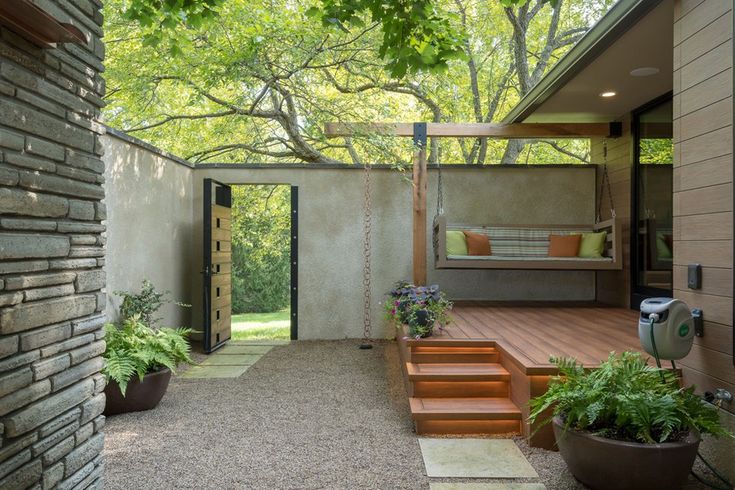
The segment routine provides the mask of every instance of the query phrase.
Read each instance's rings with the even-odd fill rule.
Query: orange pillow
[[[464,235],[465,235],[468,249],[468,255],[473,256],[491,256],[491,248],[489,239],[486,235],[467,231],[463,231]]]
[[[578,234],[572,235],[549,235],[549,243],[550,241],[548,256],[551,257],[576,257],[579,251],[582,235]]]

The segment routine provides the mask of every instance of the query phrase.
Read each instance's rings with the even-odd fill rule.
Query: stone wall
[[[104,377],[99,373],[102,367],[105,290],[103,221],[105,217],[102,152],[98,134],[104,131],[96,122],[105,85],[100,75],[104,53],[99,0],[35,0],[36,4],[60,20],[77,26],[88,37],[87,45],[67,45],[41,50],[2,27],[0,34],[0,488],[100,488],[102,471]]]

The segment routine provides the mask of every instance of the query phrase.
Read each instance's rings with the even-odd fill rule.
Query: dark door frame
[[[290,336],[291,340],[298,340],[298,267],[299,263],[298,258],[298,207],[299,198],[298,186],[290,185],[291,217],[291,236],[290,259],[291,263],[290,286],[291,319],[290,320]]]
[[[282,184],[266,183],[268,184],[248,183],[241,183],[223,184],[213,179],[206,178],[205,181],[209,181],[230,187],[242,185],[282,185],[289,186],[290,190],[291,223],[290,234],[290,327],[290,340],[298,340],[298,241],[299,237],[298,228],[298,209],[299,205],[298,192],[298,186],[286,183]],[[205,272],[205,310],[207,309],[208,293],[208,287],[211,287],[211,276],[208,280]],[[204,226],[211,226],[210,218],[205,211],[204,216],[205,221]],[[205,311],[205,335],[209,328],[206,323],[208,319]],[[206,265],[206,259],[208,252],[205,248],[204,255]],[[205,210],[206,208],[207,197],[205,194]],[[209,198],[211,201],[211,193]],[[211,243],[209,247],[211,250]]]
[[[673,99],[673,92],[667,92],[632,111],[632,121],[633,151],[631,183],[631,228],[629,249],[630,263],[630,278],[631,309],[639,309],[641,302],[645,299],[658,296],[672,296],[672,290],[640,286],[638,284],[638,270],[639,264],[637,252],[639,244],[638,221],[639,164],[640,154],[639,142],[640,138],[640,128],[638,122],[641,113],[668,101]],[[673,188],[672,190],[672,207],[673,205]]]
[[[203,344],[204,352],[208,354],[223,346],[229,338],[212,345],[211,338],[211,287],[213,273],[212,268],[212,208],[212,190],[215,189],[215,203],[231,208],[231,189],[229,185],[210,178],[205,178],[203,184],[203,279]]]

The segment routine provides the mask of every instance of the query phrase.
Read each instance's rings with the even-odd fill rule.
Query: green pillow
[[[578,257],[587,258],[602,258],[602,254],[604,250],[607,232],[603,231],[602,232],[592,233],[582,233],[582,237],[578,254]]]
[[[656,245],[657,255],[658,259],[672,259],[672,253],[666,241],[664,233],[660,232],[656,232]]]
[[[468,255],[468,249],[465,236],[462,231],[446,231],[446,247],[447,255]]]

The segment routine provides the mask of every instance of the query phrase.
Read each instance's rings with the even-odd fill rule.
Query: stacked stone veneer
[[[9,31],[0,27],[0,489],[28,488],[101,488],[103,435],[104,378],[100,373],[104,348],[103,332],[105,293],[103,222],[105,218],[102,151],[98,136],[101,130],[97,122],[104,86],[100,75],[104,53],[99,0],[34,0],[38,5],[60,20],[74,24],[88,36],[87,45],[63,45],[53,49],[40,50]]]

